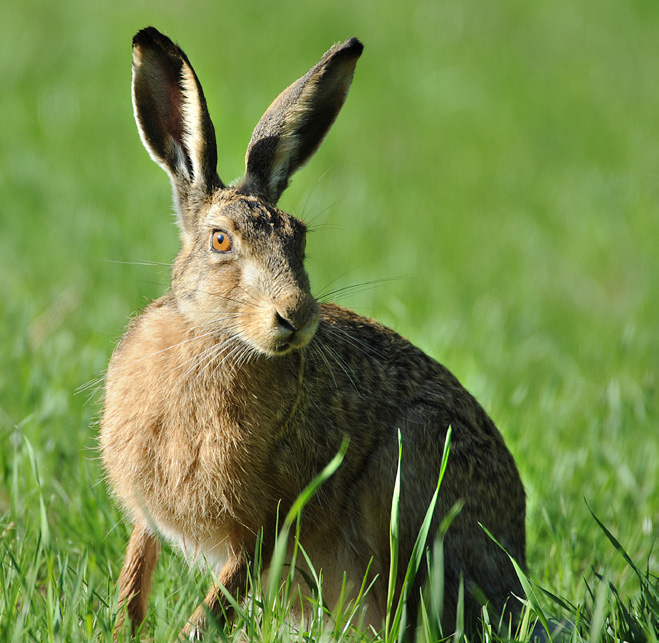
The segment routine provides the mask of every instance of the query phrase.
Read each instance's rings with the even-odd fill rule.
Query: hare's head
[[[198,78],[183,51],[153,27],[140,31],[133,39],[133,100],[135,115],[142,140],[153,159],[163,167],[172,180],[182,244],[172,272],[172,290],[180,310],[192,324],[207,332],[239,341],[264,355],[279,355],[308,344],[318,326],[319,306],[310,292],[309,281],[303,265],[306,232],[304,223],[275,207],[292,174],[311,157],[329,130],[344,102],[363,46],[354,38],[329,50],[308,73],[286,89],[271,105],[254,130],[246,155],[246,175],[232,186],[225,186],[217,174],[217,151],[214,130]]]

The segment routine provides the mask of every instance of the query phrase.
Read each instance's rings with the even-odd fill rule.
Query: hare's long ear
[[[153,159],[164,168],[171,178],[182,224],[186,227],[186,205],[214,187],[223,187],[216,171],[217,161],[217,152],[214,128],[209,116],[201,85],[185,53],[168,38],[150,26],[138,32],[133,39],[132,90],[134,113],[142,141]]]
[[[357,61],[364,47],[355,37],[330,49],[314,67],[306,74],[281,93],[268,109],[254,130],[246,155],[246,175],[239,189],[249,193],[261,195],[275,205],[288,183],[290,176],[312,156],[329,130],[345,101],[352,79]]]

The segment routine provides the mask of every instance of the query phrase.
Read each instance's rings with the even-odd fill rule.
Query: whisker
[[[258,301],[255,295],[244,289],[241,285],[235,286],[255,302],[258,302]],[[254,306],[258,308],[262,307],[262,305],[257,303],[254,304]]]
[[[303,221],[306,214],[306,212],[311,196],[313,195],[317,188],[333,168],[329,168],[324,172],[322,173],[314,183],[311,189],[307,193],[305,201],[302,207],[302,211],[299,217]]]
[[[97,258],[97,260],[106,263],[126,265],[156,266],[169,267],[172,265],[169,263],[150,261],[126,261],[116,260]]]
[[[198,372],[195,378],[195,381],[198,381],[202,379],[202,377],[206,376],[210,368],[216,366],[215,363],[220,354],[231,344],[231,341],[227,341],[213,347],[213,349],[202,367]]]
[[[324,325],[323,330],[329,334],[339,338],[340,340],[348,343],[366,356],[371,358],[374,357],[384,360],[384,355],[374,347],[362,341],[355,336],[344,329],[328,325]]]
[[[374,289],[388,283],[404,279],[407,277],[400,276],[398,277],[384,278],[341,287],[330,291],[327,291],[317,297],[322,301],[326,301],[328,297],[333,297],[339,294],[344,294],[349,295]]]
[[[254,304],[248,304],[246,301],[228,296],[214,291],[208,291],[198,287],[190,291],[196,293],[206,295],[209,297],[219,298],[223,300],[238,304],[244,306]]]
[[[321,210],[316,214],[307,222],[305,222],[308,227],[312,226],[314,221],[327,212],[344,201],[346,198],[340,198],[331,203]]]
[[[330,357],[334,360],[351,384],[359,398],[363,397],[353,378],[354,374],[349,367],[336,351],[331,348],[330,345],[319,338],[319,346],[322,346],[327,353],[328,357]]]
[[[139,364],[143,361],[151,359],[159,355],[191,342],[199,340],[216,333],[216,330],[210,330],[193,336],[154,352],[136,360],[131,361],[130,363],[119,369],[119,371],[123,370],[127,368],[132,368],[135,364]],[[202,330],[199,328],[193,326],[191,330]]]
[[[327,370],[331,377],[334,385],[334,389],[338,391],[338,386],[334,375],[333,370],[329,362],[322,349],[322,341],[319,337],[316,342],[312,342],[311,346],[309,347],[313,349],[312,354],[317,353],[322,360],[326,366]]]
[[[335,283],[340,279],[360,268],[366,264],[366,262],[358,265],[345,271],[337,276],[331,280],[320,289],[323,291],[330,286]],[[325,295],[321,295],[320,294],[319,299]]]
[[[205,361],[208,356],[222,351],[227,342],[222,342],[211,346],[197,355],[192,357],[191,359],[172,370],[170,372],[174,371],[188,363],[192,362],[189,368],[182,374],[181,379],[183,379]],[[203,366],[197,377],[202,373],[206,366]],[[206,363],[210,363],[209,359]]]

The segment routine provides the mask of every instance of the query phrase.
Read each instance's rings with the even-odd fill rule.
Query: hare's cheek
[[[252,261],[248,261],[244,263],[240,277],[240,287],[249,299],[254,302],[266,296],[268,292],[270,281],[268,279],[268,273],[261,268]]]
[[[263,317],[263,309],[261,306],[251,305],[244,308],[241,313],[241,330],[245,339],[255,348],[261,352],[268,354],[270,342],[269,328]]]

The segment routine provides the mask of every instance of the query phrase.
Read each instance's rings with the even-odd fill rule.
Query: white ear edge
[[[199,92],[193,71],[184,63],[181,68],[181,81],[183,99],[182,110],[184,132],[182,137],[183,147],[171,137],[169,143],[175,156],[177,169],[185,175],[192,185],[199,185],[203,179],[202,174],[203,170],[201,161],[204,153],[204,142],[202,134],[203,124]],[[135,93],[135,84],[132,83],[132,95],[133,111],[141,141],[152,159],[169,174],[173,184],[176,188],[176,178],[171,175],[172,170],[164,159],[159,156],[152,147],[143,129],[139,115]],[[139,49],[135,49],[133,55],[133,64],[135,69],[142,66],[142,54]],[[191,160],[193,176],[190,176],[186,156]]]
[[[183,88],[183,111],[184,127],[183,142],[188,151],[188,155],[192,163],[193,175],[190,179],[193,184],[198,184],[202,182],[203,167],[201,162],[204,154],[204,142],[202,134],[203,126],[202,114],[200,106],[201,102],[196,80],[192,71],[185,63],[181,70],[181,81]]]
[[[273,167],[268,182],[268,186],[271,193],[276,193],[280,188],[282,181],[288,183],[289,173],[290,159],[299,142],[299,137],[295,134],[295,130],[291,127],[281,135],[273,161]]]

